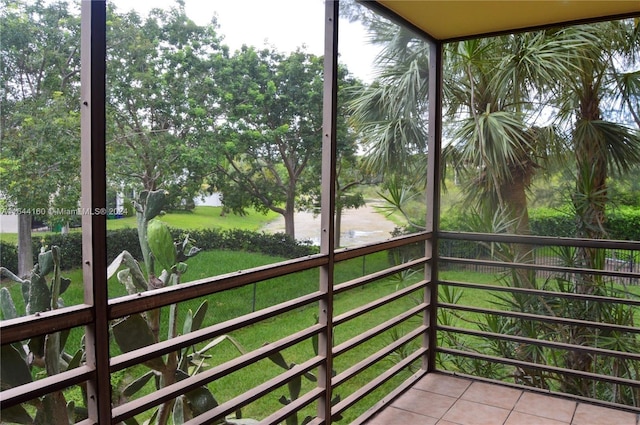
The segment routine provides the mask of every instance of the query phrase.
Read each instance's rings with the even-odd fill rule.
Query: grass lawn
[[[278,217],[278,213],[270,212],[266,215],[249,209],[245,216],[236,215],[231,213],[221,216],[222,207],[198,206],[192,211],[176,211],[170,212],[160,217],[162,221],[166,222],[169,226],[186,230],[195,229],[213,228],[228,229],[241,228],[247,230],[258,230],[269,222]],[[136,217],[127,217],[121,219],[107,220],[107,230],[115,230],[123,228],[137,228]]]
[[[317,290],[319,277],[318,270],[310,270],[181,303],[179,307],[178,329],[182,329],[182,324],[188,310],[195,311],[205,297],[209,305],[204,326],[222,322]],[[313,325],[318,309],[317,303],[307,306],[234,332],[230,335],[247,351],[256,349],[268,342],[272,342]],[[188,260],[189,268],[182,281],[199,279],[281,261],[283,259],[260,254],[225,251],[206,251]],[[281,367],[266,359],[211,383],[209,387],[219,402],[227,401],[282,372]],[[334,344],[339,344],[416,305],[413,297],[408,296],[334,328]],[[336,296],[334,310],[336,316],[394,291],[401,282],[390,278]],[[391,331],[387,332],[334,359],[334,368],[338,374],[393,341],[395,331],[401,334],[417,325],[419,318],[415,318]],[[376,253],[365,258],[337,264],[335,282],[342,282],[389,267],[387,253]],[[335,393],[344,398],[388,368],[392,362],[400,358],[402,353],[394,353],[393,357],[385,359],[338,387]],[[281,407],[278,398],[289,393],[286,385],[243,408],[243,416],[249,418],[263,418]],[[441,279],[496,284],[496,278],[494,274],[454,270],[441,270]],[[384,395],[385,391],[407,378],[410,372],[406,372],[395,380],[348,411],[342,423],[349,423]],[[461,292],[460,303],[495,309],[495,292],[469,289]],[[206,359],[206,367],[214,366],[239,356],[238,349],[227,340],[208,352],[211,357]],[[287,363],[299,364],[314,356],[311,341],[304,341],[281,352]],[[62,273],[72,279],[72,285],[63,296],[67,305],[82,303],[82,277],[79,269]],[[137,366],[112,375],[112,387],[121,390],[148,370],[145,366]],[[67,344],[68,351],[72,353],[79,344],[83,329],[74,329]],[[110,297],[116,297],[125,294],[124,288],[113,278],[109,283]],[[317,384],[310,380],[302,379],[302,394]],[[479,315],[471,315],[459,326],[473,326]],[[136,397],[156,391],[153,384],[149,383]],[[300,421],[306,415],[315,415],[315,407],[309,407],[300,414]],[[167,335],[166,307],[160,335]],[[11,290],[16,301],[22,300],[15,285]],[[115,343],[111,346],[112,355],[120,354]],[[77,390],[70,390],[69,398],[76,397]],[[18,305],[18,311],[24,311],[24,305]],[[148,418],[148,414],[142,414],[138,419]]]
[[[204,326],[222,322],[251,312],[254,308],[259,309],[318,290],[319,270],[310,270],[292,275],[270,280],[205,297],[209,304]],[[268,342],[272,342],[313,325],[318,311],[317,302],[308,306],[237,331],[231,335],[247,350],[253,350]],[[232,272],[279,261],[283,259],[259,254],[224,251],[208,251],[199,254],[188,261],[189,269],[184,277],[184,281]],[[208,385],[219,402],[226,401],[282,372],[280,367],[266,359]],[[334,343],[339,344],[400,313],[414,305],[411,299],[406,298],[390,303],[382,308],[335,328]],[[337,296],[335,302],[335,315],[339,314],[392,292],[396,289],[396,282],[381,281]],[[342,282],[387,267],[389,262],[386,253],[368,255],[365,261],[346,262],[336,266],[336,282]],[[390,343],[393,338],[390,333],[386,333],[337,358],[335,362],[335,370],[340,372]],[[282,407],[278,399],[289,392],[286,386],[246,407],[243,411],[245,417],[262,418]],[[389,360],[385,360],[340,386],[338,392],[343,398],[390,366]],[[83,296],[81,270],[70,270],[62,274],[72,280],[71,286],[62,296],[67,306],[81,303]],[[282,352],[287,362],[300,363],[314,356],[311,341],[307,340]],[[238,350],[229,342],[224,342],[208,352],[213,356],[205,361],[210,367],[238,356]],[[121,389],[148,370],[145,366],[138,366],[112,375],[112,384],[115,389]],[[194,311],[204,299],[198,299],[183,303],[179,307],[178,329],[182,329],[182,324],[188,310]],[[73,329],[66,346],[68,352],[72,353],[78,348],[83,329]],[[109,283],[110,296],[115,297],[125,294],[124,287],[112,279]],[[362,404],[351,411],[342,423],[348,423],[370,406]],[[24,311],[18,286],[14,284],[11,289],[18,311]],[[167,308],[165,308],[160,335],[167,335]],[[317,383],[304,379],[303,392],[312,388]],[[136,397],[155,390],[150,382]],[[78,399],[77,390],[69,390],[68,399]],[[112,356],[120,353],[114,343],[111,348]],[[310,407],[304,414],[315,415],[315,409]]]
[[[265,225],[279,216],[278,213],[270,212],[265,215],[254,210],[247,210],[247,214],[243,216],[236,215],[231,213],[221,216],[222,207],[197,206],[193,211],[181,211],[169,212],[161,217],[162,220],[172,227],[186,230],[210,228],[229,229],[241,228],[247,230],[256,231],[260,229]],[[136,217],[126,217],[121,219],[113,219],[107,220],[107,230],[115,230],[125,228],[137,228]],[[17,233],[0,233],[0,240],[5,242],[17,244]],[[43,237],[48,234],[52,234],[55,232],[35,232],[31,235],[34,239]],[[81,229],[71,229],[72,232],[79,232]]]

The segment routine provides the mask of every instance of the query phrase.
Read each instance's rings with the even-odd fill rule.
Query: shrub
[[[572,237],[576,236],[576,219],[570,211],[542,207],[529,210],[531,233],[538,236]],[[623,206],[618,208],[607,210],[606,228],[609,233],[609,238],[616,240],[640,240],[640,210],[636,207]],[[467,221],[462,215],[454,214],[448,214],[441,218],[441,230],[459,231],[468,227]]]
[[[187,232],[198,247],[204,250],[220,249],[225,250],[255,252],[287,258],[295,258],[314,254],[319,252],[318,248],[312,245],[310,241],[297,241],[283,233],[268,234],[263,232],[258,232],[240,229],[231,229],[227,230],[213,229],[205,229],[186,232],[179,229],[173,229],[172,233],[175,239],[182,239]]]
[[[531,234],[541,236],[572,237],[576,236],[576,223],[575,218],[572,213],[550,208],[536,208],[529,211]]]
[[[57,245],[60,249],[60,267],[63,269],[68,269],[81,267],[82,263],[82,234],[79,232],[71,232],[73,233],[61,234],[51,234],[47,235],[42,238],[33,238],[33,246],[34,258],[38,259],[38,255],[42,246],[50,248]]]
[[[133,228],[125,228],[122,229],[107,231],[107,261],[109,265],[122,251],[126,250],[135,258],[141,261],[142,256],[137,229]]]
[[[17,246],[13,244],[4,241],[0,241],[0,266],[1,266],[13,271],[18,271],[18,263]]]
[[[609,231],[611,239],[630,240],[640,241],[640,208],[625,206],[611,211],[607,216],[607,221],[606,226]]]
[[[254,252],[287,258],[296,258],[319,253],[318,247],[312,246],[310,241],[297,241],[282,233],[270,234],[238,229],[227,230],[213,229],[192,230],[188,232],[180,229],[171,229],[174,239],[183,239],[187,233],[200,249],[207,250],[219,249]],[[43,246],[49,247],[56,245],[60,247],[61,253],[61,269],[81,268],[82,264],[82,236],[79,231],[66,234],[50,234],[41,238],[33,237],[33,251],[35,259]],[[142,257],[138,237],[137,229],[130,228],[107,231],[107,245],[106,250],[107,262],[111,263],[125,249],[135,258],[141,261]],[[0,264],[10,270],[17,270],[18,261],[17,248],[14,244],[0,241]]]

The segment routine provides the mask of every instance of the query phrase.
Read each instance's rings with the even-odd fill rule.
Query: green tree
[[[637,130],[613,120],[612,110],[615,106],[617,98],[623,98],[622,107],[626,106],[633,116],[637,115],[638,82],[632,83],[637,77],[638,71],[631,68],[638,65],[638,52],[640,48],[639,25],[628,20],[586,26],[582,29],[595,35],[593,42],[580,48],[580,55],[576,57],[576,71],[573,78],[562,81],[563,93],[559,100],[563,119],[572,127],[571,140],[576,166],[576,188],[573,201],[578,221],[578,237],[599,239],[607,237],[605,209],[608,201],[607,179],[614,173],[622,175],[640,164],[640,136]],[[595,253],[583,252],[582,265],[591,268],[600,268],[601,259],[596,258]],[[631,72],[622,72],[617,69],[619,61]],[[589,292],[590,288],[582,287],[581,292]],[[636,90],[628,90],[635,85]]]
[[[448,79],[446,97],[448,105],[447,117],[458,122],[452,132],[454,148],[457,152],[455,166],[466,175],[466,197],[488,221],[498,209],[506,214],[507,231],[518,234],[529,234],[528,195],[532,180],[537,172],[549,170],[549,162],[563,160],[565,143],[553,127],[537,125],[537,118],[550,102],[555,83],[568,77],[575,69],[571,61],[576,49],[589,43],[587,35],[571,29],[535,32],[461,42],[451,46],[447,69],[454,78]],[[515,245],[510,261],[532,262],[532,256],[528,247]],[[534,286],[534,275],[525,271],[516,271],[513,277],[515,286]]]
[[[217,146],[216,178],[213,186],[222,192],[224,205],[233,211],[241,213],[249,205],[260,211],[272,210],[285,218],[285,233],[295,238],[294,214],[297,208],[297,198],[319,186],[319,176],[309,171],[321,161],[322,129],[322,98],[323,66],[322,59],[301,50],[285,55],[269,49],[258,50],[245,46],[234,54],[220,81],[224,86],[224,105],[227,114],[221,131],[225,142]],[[338,126],[346,129],[346,117]],[[347,75],[344,69],[341,74],[343,83]]]
[[[627,90],[637,71],[632,67],[637,66],[640,41],[638,23],[628,20],[589,25],[581,29],[595,35],[593,42],[582,47],[576,59],[577,70],[572,78],[563,81],[563,91],[559,102],[562,116],[571,127],[571,142],[576,168],[576,183],[573,198],[577,227],[576,238],[607,239],[606,209],[609,199],[608,179],[613,172],[623,176],[640,163],[640,135],[638,131],[613,120],[613,114],[609,111],[615,107],[616,99],[623,98],[622,106],[628,108],[632,116],[637,116],[638,90]],[[605,250],[584,248],[578,248],[573,261],[578,268],[605,269]],[[602,276],[583,274],[576,278],[575,291],[584,294],[602,294],[605,289]],[[580,352],[570,352],[567,358],[567,367],[590,372],[595,366],[593,356]],[[591,393],[591,388],[583,381],[571,378],[563,382],[563,390],[584,395]],[[572,340],[579,345],[593,337],[587,328],[575,327],[570,330]],[[586,308],[578,314],[583,318],[599,321],[611,312]],[[628,72],[622,72],[617,68],[621,62]]]
[[[209,143],[217,137],[215,131],[220,114],[217,81],[220,67],[226,63],[227,47],[221,46],[214,21],[204,26],[197,25],[186,16],[183,4],[168,10],[154,9],[145,20],[134,11],[121,15],[109,8],[107,44],[108,48],[107,71],[109,133],[108,138],[108,174],[114,185],[149,191],[161,189],[169,192],[170,208],[190,203],[201,188],[203,180],[207,173],[203,143]]]
[[[568,75],[574,69],[570,59],[575,47],[588,42],[569,29],[472,40],[450,44],[445,53],[445,110],[447,126],[445,132],[450,142],[442,156],[466,176],[466,200],[490,219],[496,210],[504,211],[511,224],[507,230],[519,234],[529,234],[527,191],[535,174],[547,160],[551,152],[558,152],[561,140],[555,137],[553,131],[535,125],[535,118],[551,97],[540,94],[547,93],[554,82]],[[424,160],[415,161],[426,153],[426,127],[428,100],[428,70],[429,46],[408,30],[392,25],[378,24],[372,27],[383,49],[379,57],[380,74],[375,82],[363,91],[354,105],[355,116],[368,142],[367,159],[371,166],[381,171],[409,169],[409,175],[425,175]],[[525,246],[514,251],[519,260],[528,261],[530,254]],[[524,274],[515,276],[518,285],[531,286],[531,277]],[[391,193],[404,193],[394,188]]]
[[[0,14],[2,71],[3,91],[0,119],[0,191],[11,208],[19,213],[18,245],[19,253],[19,276],[26,276],[33,266],[31,238],[31,226],[34,213],[44,218],[51,207],[77,208],[79,196],[79,61],[79,18],[64,1],[55,3],[3,1]]]
[[[339,248],[341,243],[342,219],[343,213],[348,209],[356,209],[366,205],[362,192],[358,190],[361,186],[373,184],[376,180],[375,176],[369,175],[363,167],[361,158],[355,153],[358,146],[356,138],[352,135],[347,137],[352,139],[350,144],[344,145],[344,138],[339,138],[337,157],[337,167],[336,171],[337,177],[335,187],[336,193],[334,237],[334,247]],[[319,213],[321,196],[320,187],[318,186],[310,190],[299,202],[302,207],[315,213]],[[320,175],[319,168],[321,164],[314,164],[315,175]]]
[[[466,172],[467,192],[493,224],[501,224],[500,231],[528,233],[527,214],[527,190],[534,174],[545,168],[547,159],[567,160],[568,154],[574,152],[578,173],[574,202],[577,220],[582,227],[577,236],[589,238],[605,238],[604,208],[608,202],[606,185],[609,167],[624,173],[637,162],[638,150],[637,134],[626,127],[604,119],[603,106],[623,105],[634,118],[638,91],[633,92],[635,71],[630,67],[638,50],[638,27],[626,21],[589,27],[555,30],[468,41],[449,45],[445,57],[445,99],[447,121],[457,125],[445,129],[445,135],[452,136],[455,165]],[[426,96],[414,107],[416,95],[427,81],[406,77],[419,74],[417,57],[408,54],[414,45],[410,36],[402,36],[404,30],[378,24],[375,29],[392,29],[392,33],[376,35],[386,48],[380,56],[384,75],[394,76],[388,81],[379,80],[366,90],[356,105],[357,115],[377,141],[376,162],[387,167],[395,160],[402,164],[410,154],[416,151],[413,135],[421,128],[421,107],[426,101]],[[548,361],[574,370],[591,371],[596,367],[608,367],[627,377],[634,377],[632,370],[612,363],[596,362],[586,353],[569,351],[549,359],[531,351],[517,349],[520,359],[533,362]],[[562,342],[581,345],[593,340],[595,335],[587,328],[578,326],[571,329],[535,329],[525,323],[515,321],[504,325],[510,332],[536,339],[552,335]],[[581,380],[563,376],[544,376],[532,370],[520,370],[517,374],[530,384],[546,387],[550,379],[559,380],[564,391],[593,396],[594,390]],[[573,128],[570,146],[551,130],[537,127],[534,117],[553,105],[568,119],[562,124]],[[564,305],[557,313],[605,323],[616,315],[615,308],[595,308]],[[599,278],[581,275],[576,282],[562,281],[558,290],[609,295]],[[548,314],[548,307],[534,300],[516,294],[501,300],[510,308],[531,313]],[[578,250],[578,259],[567,264],[599,269],[604,267],[604,250]],[[526,247],[492,245],[494,252],[501,252],[507,261],[527,261]],[[526,286],[536,283],[532,275],[513,273],[511,282]],[[633,316],[621,311],[616,322],[629,325]],[[405,192],[396,190],[392,200],[400,206]],[[382,128],[406,128],[401,132],[386,131],[376,134]],[[496,211],[506,210],[507,217],[496,217]],[[620,340],[629,342],[626,335],[619,335]],[[407,127],[401,127],[402,118],[407,120]],[[558,103],[558,93],[565,94]],[[493,324],[487,319],[486,329]],[[496,226],[486,230],[496,232]],[[499,352],[508,357],[510,352]],[[494,349],[502,350],[499,343]]]

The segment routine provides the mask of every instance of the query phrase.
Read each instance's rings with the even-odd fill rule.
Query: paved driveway
[[[342,216],[341,246],[352,246],[381,241],[389,239],[396,225],[385,217],[384,215],[375,211],[373,207],[374,203],[369,203],[365,206],[357,209],[346,210]],[[320,224],[320,217],[307,212],[300,212],[295,214],[295,223],[296,239],[301,240],[311,240],[314,245],[319,245],[321,229]],[[262,230],[269,233],[284,232],[284,219],[281,217],[265,226]]]

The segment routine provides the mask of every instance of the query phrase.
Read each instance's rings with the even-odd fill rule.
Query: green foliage
[[[0,266],[4,267],[10,270],[18,270],[18,252],[16,244],[6,242],[4,241],[0,241]]]
[[[2,194],[8,205],[23,212],[19,222],[20,258],[18,273],[25,276],[33,264],[30,248],[29,214],[44,215],[51,208],[58,208],[62,211],[75,209],[78,203],[80,188],[80,146],[79,142],[80,124],[79,102],[80,58],[80,19],[70,11],[65,2],[3,1],[0,7],[0,27],[2,31],[0,80],[11,84],[4,84],[0,104],[2,115],[0,122],[0,180],[2,184]],[[49,214],[48,221],[55,225],[66,222],[68,214]]]
[[[176,264],[176,250],[173,244],[173,239],[169,230],[165,223],[157,219],[153,219],[148,223],[147,230],[147,239],[149,244],[149,248],[155,259],[164,270],[171,270],[171,267]]]
[[[193,197],[200,191],[204,176],[209,172],[211,156],[204,151],[208,144],[217,142],[216,122],[220,113],[218,83],[212,76],[217,76],[226,65],[227,48],[221,45],[215,22],[199,26],[186,16],[184,5],[176,4],[167,10],[157,9],[144,18],[136,12],[119,14],[112,8],[108,9],[108,40],[113,41],[109,47],[107,85],[109,102],[107,106],[109,143],[107,147],[107,172],[114,182],[130,187],[151,191],[162,189],[169,193],[165,208],[193,208]]]
[[[0,383],[2,390],[33,382],[31,368],[42,369],[48,377],[78,366],[83,355],[80,349],[73,357],[64,351],[65,345],[69,331],[65,331],[39,336],[19,343],[2,345]],[[4,320],[56,309],[65,305],[60,297],[70,285],[70,280],[61,276],[60,247],[52,246],[50,250],[42,250],[38,257],[38,261],[31,273],[29,279],[21,279],[4,267],[0,267],[0,277],[8,279],[20,284],[24,300],[25,310],[22,314],[18,314],[14,300],[6,287],[0,288],[0,300],[1,316]],[[28,403],[35,410],[35,418],[22,404],[2,411],[3,420],[26,424],[34,423],[38,424],[65,425],[87,418],[87,410],[72,403],[68,404],[62,391],[55,391]],[[86,393],[82,393],[86,406]]]
[[[321,163],[322,129],[322,103],[323,63],[321,58],[301,50],[285,55],[270,49],[259,50],[245,46],[232,56],[218,81],[222,91],[223,107],[226,111],[225,119],[219,131],[225,142],[210,146],[217,160],[212,185],[223,194],[223,204],[231,211],[239,213],[250,207],[263,212],[272,211],[285,216],[286,233],[294,238],[293,217],[300,193],[307,194],[319,187],[318,171]],[[339,114],[337,126],[342,145],[354,150],[355,138],[347,132],[347,114]],[[342,69],[339,76],[341,87],[356,83],[347,77],[346,70]]]
[[[125,198],[123,202],[124,216],[124,217],[128,217],[135,216],[135,208],[132,201],[128,198]]]
[[[286,384],[289,392],[288,396],[284,395],[279,398],[279,402],[285,406],[293,402],[299,398],[302,386],[302,377],[312,382],[316,382],[318,378],[310,372],[306,372],[301,375],[297,375]],[[292,370],[297,365],[294,363],[288,363],[279,351],[270,355],[269,358],[273,363],[287,371]],[[313,420],[312,416],[307,416],[300,422],[298,418],[298,413],[294,412],[292,415],[288,416],[285,420],[286,425],[305,425]],[[314,353],[318,357],[318,337],[316,333],[311,340]],[[341,397],[337,394],[331,401],[332,405],[339,403]],[[332,417],[332,421],[340,421],[342,418],[341,414]],[[335,370],[332,370],[332,376],[336,375]],[[318,322],[318,315],[315,318],[316,325]]]
[[[239,229],[224,230],[218,229],[203,229],[188,231],[189,239],[197,243],[198,247],[204,250],[212,250],[217,249],[263,253],[286,258],[297,258],[318,253],[318,247],[312,245],[310,241],[297,241],[283,233],[270,234]],[[81,233],[72,232],[67,234],[50,234],[33,243],[34,254],[38,253],[41,246],[59,246],[61,250],[61,268],[65,270],[82,267],[82,238]],[[112,262],[123,250],[128,251],[135,259],[142,259],[137,230],[132,228],[107,231],[107,262]],[[0,241],[0,264],[4,267],[15,270],[17,266],[17,250],[15,244]],[[180,229],[171,229],[171,233],[174,239],[183,239],[187,232]]]
[[[127,250],[120,253],[107,269],[107,279],[115,275],[130,295],[164,287],[179,285],[183,274],[187,271],[188,266],[184,261],[201,251],[193,246],[188,234],[175,243],[167,224],[155,218],[161,211],[165,200],[164,191],[143,191],[135,207],[137,211],[138,237],[147,272],[146,277],[138,263]],[[144,314],[135,314],[124,317],[114,322],[111,328],[115,343],[122,352],[131,352],[175,337],[179,334],[186,334],[198,330],[203,325],[209,303],[205,299],[195,312],[188,310],[180,328],[178,324],[178,305],[174,304],[162,309],[155,309]],[[205,366],[209,351],[224,341],[229,341],[242,355],[244,351],[239,343],[229,336],[223,334],[202,348],[188,347],[168,354],[164,357],[149,360],[143,363],[149,369],[122,390],[121,397],[131,397],[153,378],[157,389],[165,388],[200,371]],[[216,407],[218,403],[208,387],[202,386],[160,405],[151,415],[157,425],[167,425],[171,419],[174,423],[181,423]],[[168,309],[168,320],[166,340],[160,334],[162,317],[167,317],[162,311]],[[163,268],[156,276],[155,264]]]
[[[297,241],[283,233],[270,234],[262,232],[256,232],[239,229],[222,230],[214,229],[203,229],[189,232],[191,238],[197,242],[199,247],[205,250],[218,249],[238,251],[258,252],[285,258],[295,258],[315,254],[319,252],[317,247],[311,245],[311,241]],[[174,234],[183,232],[177,230],[173,230]]]
[[[532,234],[544,236],[573,237],[576,235],[576,228],[575,219],[570,212],[564,212],[558,209],[546,208],[536,208],[530,210],[529,216],[531,229]]]
[[[531,209],[529,216],[532,235],[542,236],[576,237],[576,219],[571,212],[558,209],[541,207]],[[622,207],[609,209],[606,216],[605,227],[609,239],[620,240],[640,240],[640,211],[637,207]],[[455,214],[451,213],[441,217],[441,229],[449,231],[469,231],[469,218],[461,214]]]
[[[636,207],[621,207],[610,212],[607,216],[606,227],[612,239],[632,240],[636,241],[640,241],[640,209]]]
[[[302,377],[305,377],[308,381],[316,382],[317,378],[310,372],[303,373],[305,374],[295,376],[292,380],[287,383],[287,387],[289,392],[288,396],[283,395],[279,399],[280,403],[286,406],[299,398],[302,385]],[[269,358],[273,363],[287,371],[292,369],[297,365],[294,363],[287,363],[280,352],[276,352],[269,356]],[[310,422],[313,418],[307,415],[300,423],[299,421],[297,412],[294,413],[285,419],[286,425],[304,425]]]

